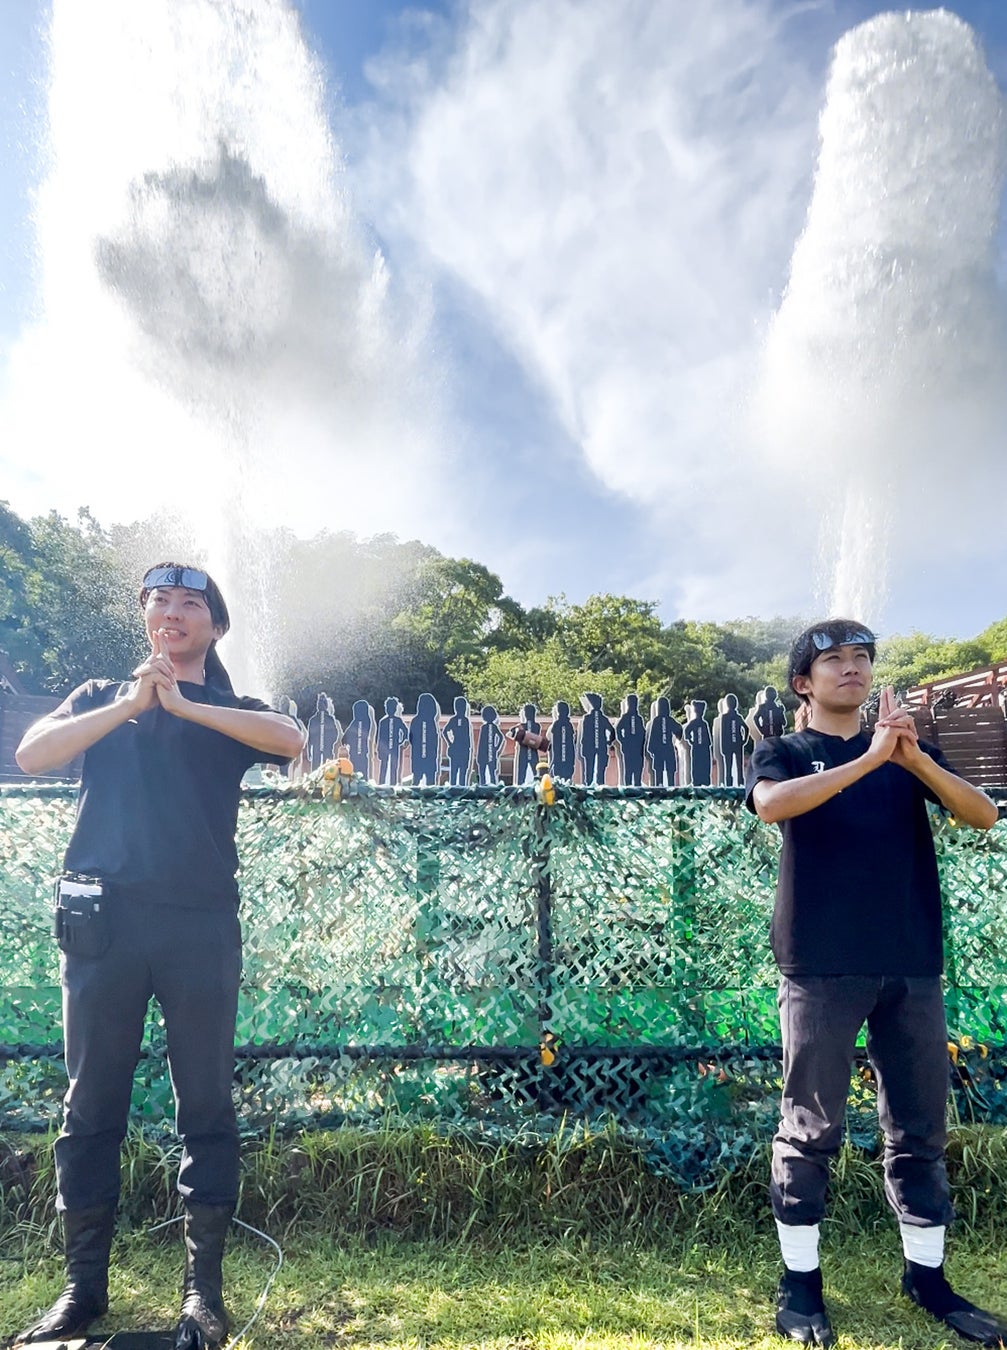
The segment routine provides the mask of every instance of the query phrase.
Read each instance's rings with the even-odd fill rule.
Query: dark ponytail
[[[219,656],[216,649],[216,641],[214,641],[207,651],[204,663],[204,677],[207,684],[213,684],[232,695],[235,693],[230,677]]]

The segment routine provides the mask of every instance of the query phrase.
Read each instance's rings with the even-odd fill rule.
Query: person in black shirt
[[[771,1197],[785,1265],[777,1297],[776,1330],[789,1339],[826,1346],[836,1340],[823,1303],[817,1229],[824,1212],[829,1162],[840,1144],[856,1038],[866,1021],[868,1050],[878,1083],[878,1114],[884,1134],[885,1190],[899,1223],[905,1262],[901,1289],[916,1303],[967,1340],[993,1346],[1005,1343],[1007,1324],[955,1294],[943,1271],[944,1233],[953,1216],[944,1160],[948,1081],[947,1040],[940,980],[943,963],[940,892],[934,847],[926,807],[928,801],[948,809],[964,824],[988,830],[998,817],[991,799],[955,774],[937,748],[919,741],[910,713],[896,707],[891,689],[884,690],[873,736],[861,725],[861,708],[870,693],[876,639],[862,624],[840,619],[817,624],[797,637],[790,655],[789,683],[810,712],[804,731],[760,741],[751,758],[746,780],[748,806],[764,821],[780,824],[783,840],[771,939],[781,978],[779,998],[784,1075],[781,1120],[773,1145]]]
[[[185,1205],[186,1272],[175,1350],[196,1350],[219,1344],[228,1331],[220,1278],[224,1241],[238,1194],[238,1140],[232,1094],[235,1019],[241,962],[235,835],[241,777],[254,762],[286,763],[302,751],[306,734],[300,724],[255,699],[236,697],[215,647],[230,625],[226,605],[212,578],[200,570],[166,562],[147,571],[140,595],[151,652],[129,682],[88,681],[26,733],[16,753],[25,774],[46,773],[84,754],[76,820],[66,857],[57,911],[64,1004],[65,1055],[69,1081],[62,1130],[56,1142],[57,1204],[63,1219],[68,1284],[49,1312],[15,1339],[14,1345],[74,1338],[107,1309],[108,1264],[119,1190],[119,1157],[147,1007],[153,994],[163,1014],[182,1155],[177,1184]]]

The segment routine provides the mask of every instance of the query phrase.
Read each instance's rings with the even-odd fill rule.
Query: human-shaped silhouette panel
[[[328,695],[323,692],[317,695],[316,710],[307,723],[307,731],[306,754],[309,767],[313,771],[335,758],[336,752],[343,738],[343,732],[341,724],[334,714],[334,705]]]
[[[369,779],[372,775],[372,756],[374,732],[374,710],[366,700],[356,700],[351,707],[352,718],[345,732],[344,739],[354,771]]]
[[[637,693],[628,693],[622,702],[620,719],[615,723],[615,733],[621,760],[621,784],[629,786],[641,786],[643,781],[644,755],[646,735],[646,729],[643,718],[639,711],[639,701]]]
[[[515,757],[514,784],[520,785],[535,782],[535,768],[538,761],[538,751],[523,743],[519,743]],[[541,732],[541,724],[536,720],[537,706],[529,703],[523,706],[521,726],[527,732],[537,735]]]
[[[281,772],[293,781],[298,780],[305,772],[308,761],[305,750],[299,755],[282,767]],[[296,701],[288,696],[281,696],[278,702],[278,711],[294,719],[298,719],[298,706]]]
[[[738,710],[738,700],[736,695],[728,693],[720,700],[718,716],[714,720],[714,744],[718,760],[718,781],[721,786],[741,786],[744,780],[744,750],[749,737],[746,722]]]
[[[757,691],[755,704],[749,713],[748,724],[753,733],[753,739],[758,739],[785,734],[787,727],[787,717],[786,710],[779,701],[777,688],[767,685],[763,690]]]
[[[710,786],[712,777],[712,738],[709,726],[705,719],[706,701],[696,699],[685,705],[688,718],[683,728],[683,740],[688,747],[689,780],[692,786]]]
[[[568,702],[559,700],[552,709],[552,724],[550,730],[550,773],[555,778],[567,781],[573,781],[576,763],[576,729],[570,717],[570,707]]]
[[[408,737],[408,728],[402,716],[402,703],[395,697],[390,697],[385,700],[385,715],[379,720],[377,732],[378,782],[387,785],[396,785],[400,782],[402,751]]]
[[[499,758],[504,739],[503,733],[498,723],[498,712],[493,706],[487,704],[482,707],[481,713],[482,725],[479,729],[476,756],[476,763],[479,785],[492,785],[499,782]]]
[[[605,781],[609,751],[615,740],[615,730],[611,722],[604,712],[602,695],[595,693],[587,693],[582,696],[582,704],[585,709],[585,714],[581,721],[580,738],[580,754],[583,766],[583,781],[589,785],[602,785]]]
[[[469,703],[465,697],[459,696],[454,699],[454,713],[446,722],[442,734],[446,745],[449,777],[449,785],[453,787],[462,787],[467,785],[472,763],[472,728],[469,713]]]
[[[660,697],[651,704],[651,718],[647,730],[646,750],[651,762],[651,781],[654,786],[671,787],[675,785],[677,766],[676,743],[682,742],[683,730],[681,723],[671,714],[670,701],[667,697]]]
[[[440,708],[434,696],[429,693],[423,693],[418,696],[415,714],[409,726],[408,736],[411,754],[411,771],[414,785],[421,786],[436,785],[440,763],[440,737],[439,728]]]

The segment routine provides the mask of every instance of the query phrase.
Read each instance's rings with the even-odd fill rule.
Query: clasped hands
[[[137,711],[147,711],[158,703],[168,712],[178,712],[186,701],[178,686],[177,678],[163,638],[158,630],[151,635],[152,652],[132,673],[138,682],[132,696]]]
[[[914,721],[909,710],[899,707],[896,702],[893,687],[882,688],[879,704],[878,717],[873,733],[871,751],[881,762],[892,762],[910,770],[923,753],[919,748],[919,739]]]

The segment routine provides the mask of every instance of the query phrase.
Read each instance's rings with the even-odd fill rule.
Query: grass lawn
[[[776,1346],[770,1308],[779,1262],[774,1236],[766,1232],[731,1233],[729,1247],[676,1234],[664,1245],[553,1239],[455,1243],[384,1236],[373,1242],[334,1239],[326,1233],[295,1230],[282,1242],[285,1259],[263,1312],[241,1345],[258,1350],[305,1350],[309,1347],[445,1347],[492,1347],[496,1350],[635,1350],[655,1346]],[[829,1231],[823,1244],[827,1299],[844,1347],[935,1347],[950,1343],[938,1327],[896,1293],[900,1267],[894,1224],[870,1236],[844,1237]],[[95,1326],[104,1330],[168,1326],[174,1317],[182,1252],[175,1228],[168,1236],[125,1233],[115,1245],[111,1312]],[[8,1245],[0,1269],[0,1302],[5,1336],[27,1323],[61,1288],[61,1263],[52,1249],[39,1256],[39,1239],[27,1233],[20,1258]],[[957,1242],[949,1258],[950,1275],[973,1300],[1007,1311],[1007,1255],[970,1235]],[[228,1299],[236,1330],[249,1318],[276,1259],[270,1247],[244,1232],[231,1243],[226,1265]]]
[[[639,1350],[661,1346],[776,1347],[772,1308],[780,1261],[767,1196],[768,1151],[764,1146],[708,1190],[684,1192],[650,1170],[641,1152],[611,1133],[558,1135],[531,1148],[520,1141],[492,1144],[441,1135],[424,1127],[371,1132],[352,1129],[262,1141],[245,1150],[241,1217],[271,1235],[283,1248],[284,1263],[241,1350],[322,1350],[326,1347],[528,1350]],[[832,1219],[822,1226],[826,1298],[843,1347],[962,1347],[898,1293],[901,1262],[895,1223],[884,1204],[880,1160],[848,1145],[839,1154],[833,1176]],[[122,1216],[113,1254],[110,1312],[92,1330],[167,1329],[175,1320],[183,1257],[179,1224],[151,1234],[159,1215],[175,1212],[177,1153],[132,1134],[124,1148]],[[10,1142],[0,1192],[0,1344],[49,1306],[62,1287],[50,1138]],[[954,1129],[948,1149],[951,1179],[960,1218],[948,1249],[951,1282],[973,1301],[1007,1315],[1007,1133],[1001,1127],[967,1126]],[[235,1331],[250,1319],[277,1260],[274,1250],[259,1237],[235,1228],[225,1262],[226,1293]]]

